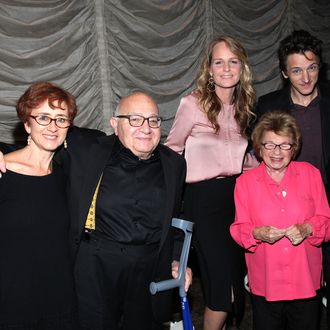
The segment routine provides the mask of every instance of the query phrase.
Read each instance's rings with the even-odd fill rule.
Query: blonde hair
[[[221,129],[217,119],[218,115],[222,108],[222,103],[214,91],[210,91],[208,87],[210,75],[209,71],[212,61],[212,55],[214,46],[223,41],[231,51],[231,52],[235,54],[240,61],[242,66],[242,70],[239,82],[235,88],[232,101],[235,111],[235,119],[239,125],[241,134],[246,136],[246,131],[253,117],[255,116],[252,110],[256,99],[256,95],[252,83],[252,73],[247,54],[240,42],[229,36],[220,36],[211,41],[206,49],[205,55],[200,70],[197,80],[197,89],[199,93],[199,105],[206,114],[210,122],[213,126],[216,133]]]

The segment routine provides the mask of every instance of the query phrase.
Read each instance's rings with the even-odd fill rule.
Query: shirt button
[[[285,209],[281,209],[281,212],[285,212]]]

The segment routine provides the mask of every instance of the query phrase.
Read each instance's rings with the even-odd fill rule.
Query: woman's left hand
[[[312,233],[312,228],[310,224],[305,223],[303,224],[296,224],[289,227],[286,230],[285,236],[290,240],[293,245],[297,245],[299,244],[307,237]]]

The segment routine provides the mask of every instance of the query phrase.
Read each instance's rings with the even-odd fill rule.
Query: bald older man
[[[186,172],[186,167],[184,159],[165,146],[159,144],[161,133],[161,119],[157,105],[152,98],[143,93],[134,93],[121,99],[115,115],[109,120],[116,134],[97,137],[88,130],[74,127],[67,138],[68,149],[59,153],[58,158],[65,168],[69,178],[68,193],[73,222],[72,230],[74,237],[76,256],[75,274],[76,278],[80,317],[82,329],[101,330],[160,329],[160,322],[168,318],[170,306],[168,293],[161,293],[151,297],[148,287],[151,281],[165,280],[176,273],[177,263],[173,262],[173,232],[170,226],[172,217],[179,215],[181,194]],[[86,217],[95,212],[95,228],[88,223],[85,229]],[[91,204],[96,205],[95,210],[90,210]]]

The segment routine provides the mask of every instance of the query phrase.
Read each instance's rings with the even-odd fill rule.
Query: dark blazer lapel
[[[320,112],[321,118],[322,136],[324,155],[326,166],[329,166],[330,154],[330,93],[330,88],[329,86],[320,84],[319,86],[321,99],[320,97]]]
[[[171,227],[172,214],[174,206],[175,190],[178,183],[176,181],[176,177],[172,171],[171,160],[169,156],[170,154],[165,152],[160,147],[159,149],[161,162],[164,174],[165,185],[166,193],[166,197],[164,202],[165,204],[165,211],[163,219],[163,223],[162,234],[160,244],[160,248],[161,248],[167,236],[170,225]]]
[[[281,107],[278,109],[274,109],[276,110],[290,112],[291,96],[291,90],[290,86],[286,86],[281,92],[283,96],[279,96],[278,98],[280,103],[281,103],[279,107]]]
[[[107,136],[98,138],[96,143],[92,144],[89,150],[88,161],[83,165],[84,169],[81,197],[81,201],[79,205],[79,230],[83,230],[90,205],[101,174],[102,174],[107,161],[111,153],[115,140],[114,136]]]

